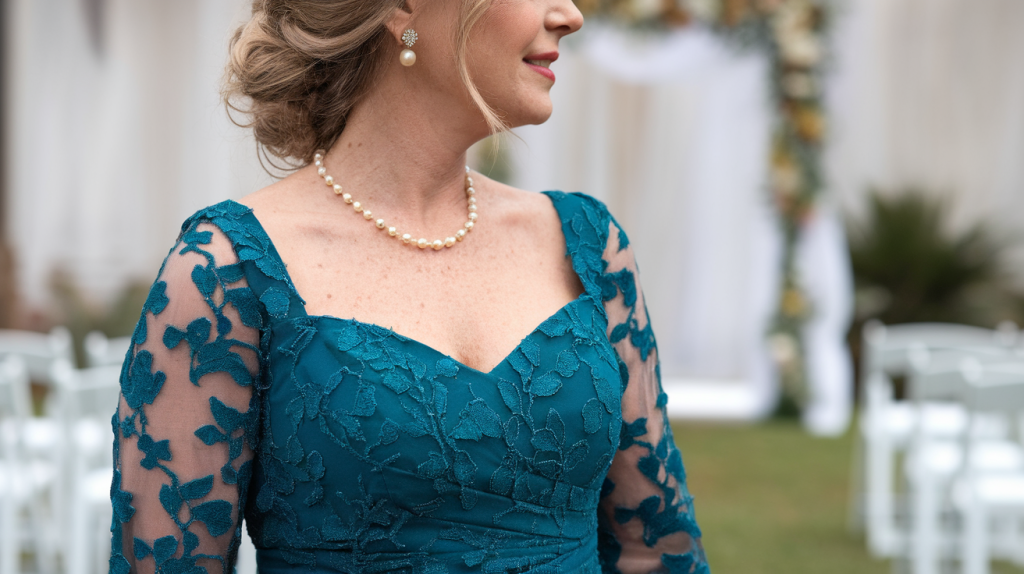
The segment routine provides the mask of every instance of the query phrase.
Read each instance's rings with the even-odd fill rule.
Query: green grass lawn
[[[835,440],[810,437],[794,422],[774,421],[758,425],[732,426],[680,423],[673,425],[676,440],[683,454],[690,490],[694,494],[697,517],[704,535],[704,543],[713,574],[889,574],[894,570],[888,561],[876,560],[869,555],[862,535],[849,532],[847,526],[849,467],[853,440],[850,434]],[[1000,565],[993,569],[994,574],[1024,574],[1022,569]]]

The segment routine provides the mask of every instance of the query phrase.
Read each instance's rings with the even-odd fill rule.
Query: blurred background
[[[1002,395],[995,406],[976,398],[978,380],[1015,390],[1024,380],[1018,325],[1024,324],[1024,21],[1024,1],[1011,0],[576,0],[588,19],[583,31],[562,41],[551,121],[479,143],[472,151],[472,167],[522,189],[584,191],[606,202],[636,246],[677,440],[683,452],[712,570],[717,573],[1024,572],[1024,454],[1019,393]],[[261,166],[252,137],[229,121],[219,96],[228,38],[249,13],[248,0],[2,0],[0,191],[0,355],[21,357],[0,367],[0,574],[105,571],[110,392],[116,397],[118,367],[153,278],[184,219],[206,205],[242,197],[274,180]],[[1009,481],[991,494],[974,479],[992,472]],[[928,382],[944,373],[959,381],[942,386]]]

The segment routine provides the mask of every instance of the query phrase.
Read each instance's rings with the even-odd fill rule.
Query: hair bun
[[[251,128],[257,141],[267,153],[279,158],[310,162],[316,149],[329,149],[344,129],[348,113],[383,67],[389,35],[384,22],[403,0],[339,0],[331,2],[320,0],[255,0],[251,20],[237,29],[230,42],[230,55],[222,96],[229,110],[245,114],[246,120],[231,119],[239,126]]]
[[[244,122],[231,117],[237,125],[252,129],[256,140],[265,152],[282,159],[309,164],[317,149],[330,149],[344,130],[349,113],[386,66],[386,58],[399,48],[385,25],[395,10],[403,7],[405,0],[254,0],[251,20],[238,28],[232,37],[222,96],[228,109],[246,116]],[[466,63],[466,49],[470,30],[492,0],[462,0],[462,17],[454,38],[456,48],[455,59],[461,78],[494,133],[505,128],[502,122],[486,103],[470,79]]]

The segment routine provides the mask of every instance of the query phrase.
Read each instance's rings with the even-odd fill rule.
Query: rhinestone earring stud
[[[411,49],[418,39],[417,33],[412,29],[408,29],[403,32],[402,39],[403,43],[408,47],[402,50],[400,57],[400,61],[402,65],[408,67],[414,65],[416,61],[416,54]]]

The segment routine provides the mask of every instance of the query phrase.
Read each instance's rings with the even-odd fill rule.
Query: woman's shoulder
[[[519,221],[505,221],[507,225],[529,226],[538,233],[548,233],[545,240],[550,246],[564,242],[564,253],[571,256],[580,274],[595,277],[601,275],[606,255],[618,252],[628,244],[628,240],[604,202],[585,193],[550,190],[538,193],[500,184],[494,188],[497,200],[514,206],[501,211],[515,213]]]
[[[552,205],[563,227],[571,227],[574,219],[579,218],[597,225],[613,220],[608,208],[601,200],[582,192],[567,192],[556,190],[547,190],[539,193],[521,189],[489,179],[489,186],[493,191],[494,197],[499,203],[502,212],[526,219],[540,220],[543,214],[550,214]]]
[[[184,246],[186,251],[209,252],[218,264],[229,261],[254,264],[260,275],[270,279],[290,284],[285,268],[270,238],[254,215],[251,207],[234,200],[228,199],[198,210],[182,223],[178,244]],[[234,256],[228,255],[229,250]]]

